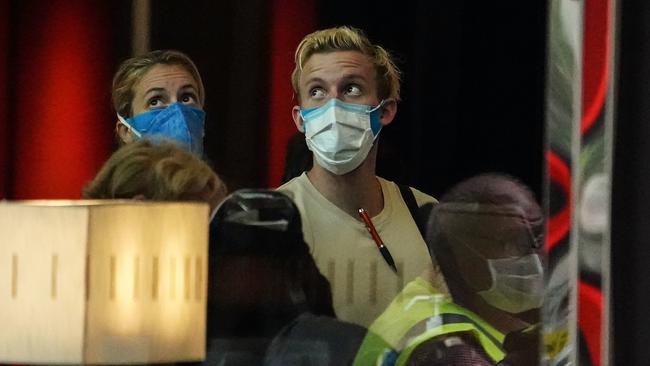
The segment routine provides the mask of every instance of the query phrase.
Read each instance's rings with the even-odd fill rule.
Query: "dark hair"
[[[484,173],[465,180],[452,187],[440,200],[440,204],[433,208],[427,226],[426,240],[431,257],[438,263],[454,299],[462,297],[459,292],[465,287],[459,268],[459,262],[454,253],[450,239],[443,227],[441,220],[444,215],[462,205],[474,205],[478,211],[483,205],[492,207],[507,206],[514,206],[522,212],[531,230],[532,239],[540,243],[543,230],[542,212],[531,190],[518,179],[507,174],[499,173]],[[540,244],[535,244],[538,248]]]

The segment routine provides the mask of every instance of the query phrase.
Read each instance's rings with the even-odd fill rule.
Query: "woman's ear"
[[[130,128],[118,120],[115,127],[116,134],[123,143],[129,143],[134,141],[134,136]]]

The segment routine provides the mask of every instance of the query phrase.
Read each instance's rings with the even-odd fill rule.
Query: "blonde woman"
[[[143,55],[128,59],[121,64],[113,79],[112,92],[113,106],[117,114],[116,135],[120,144],[128,143],[143,137],[155,139],[166,138],[174,141],[187,150],[199,156],[203,154],[203,145],[205,114],[203,107],[205,99],[204,88],[198,69],[190,58],[182,52],[174,50],[156,50]]]

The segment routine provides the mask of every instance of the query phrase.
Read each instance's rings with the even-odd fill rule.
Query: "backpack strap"
[[[407,206],[412,217],[415,222],[422,237],[425,241],[426,226],[429,214],[434,204],[426,204],[419,208],[416,200],[411,188],[408,186],[400,184],[397,184],[402,197],[404,201]]]

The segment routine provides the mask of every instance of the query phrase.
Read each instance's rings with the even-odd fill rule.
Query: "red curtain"
[[[9,105],[0,104],[0,112],[4,118],[3,128],[0,133],[6,153],[0,161],[2,165],[0,192],[6,197],[14,199],[59,198],[78,198],[83,185],[92,178],[110,152],[112,141],[111,132],[113,119],[110,104],[110,80],[113,70],[110,10],[106,2],[90,2],[82,0],[52,0],[47,2],[29,0],[12,3],[11,11],[1,11],[5,18],[11,12],[12,23],[1,21],[4,27],[11,24],[8,34],[11,40],[0,39],[0,46],[7,46],[2,42],[9,42],[13,47],[2,47],[8,51],[8,62],[0,65],[0,75],[9,76],[8,84],[12,94]],[[5,100],[7,91],[0,89],[0,99]]]
[[[583,113],[581,125],[581,131],[583,135],[592,127],[602,113],[608,88],[608,71],[610,55],[609,51],[611,40],[609,36],[610,25],[609,20],[609,10],[610,4],[609,0],[593,0],[585,2],[584,15],[583,72],[583,86],[582,105]]]
[[[611,4],[609,0],[591,0],[585,2],[584,15],[583,64],[582,87],[582,110],[581,129],[582,151],[589,147],[606,146],[604,128],[605,104],[614,102],[606,99],[609,83],[609,68],[611,39],[610,11]],[[584,334],[587,347],[592,361],[595,366],[600,366],[602,359],[602,336],[604,300],[601,288],[580,281],[578,291],[578,316],[579,325]],[[587,172],[583,179],[588,179],[591,173]]]
[[[0,1],[0,199],[7,197],[8,163],[9,144],[10,142],[8,135],[8,86],[8,54],[10,34],[9,35],[10,28],[9,23],[10,19],[9,10],[9,5],[8,1]]]
[[[271,14],[270,45],[271,61],[269,119],[269,136],[267,161],[268,167],[268,175],[267,182],[269,187],[277,187],[280,183],[283,174],[287,143],[290,137],[297,131],[291,116],[291,108],[296,104],[290,81],[290,76],[294,66],[293,60],[295,48],[303,37],[315,29],[315,6],[313,0],[276,0],[272,2]]]

